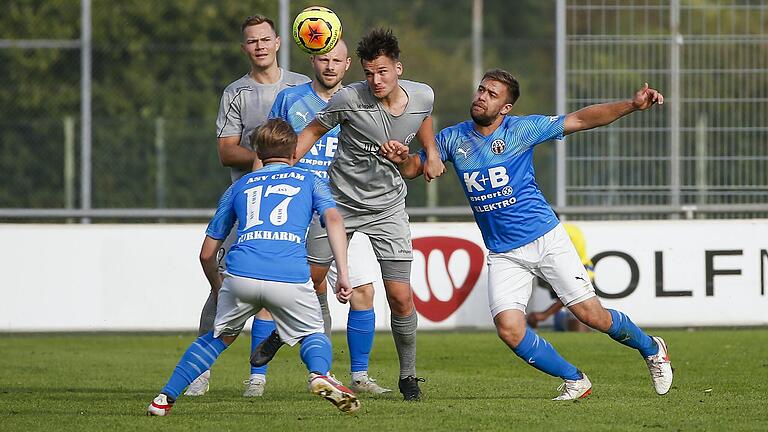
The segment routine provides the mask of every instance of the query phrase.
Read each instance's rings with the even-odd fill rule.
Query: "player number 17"
[[[246,224],[245,229],[260,225],[265,222],[261,219],[261,213],[262,199],[274,194],[282,195],[286,197],[281,201],[271,210],[269,218],[270,223],[274,226],[279,226],[285,224],[288,219],[288,213],[287,209],[294,196],[299,193],[300,188],[285,184],[280,184],[276,185],[269,185],[264,190],[264,185],[260,185],[246,190],[244,192],[247,198]]]

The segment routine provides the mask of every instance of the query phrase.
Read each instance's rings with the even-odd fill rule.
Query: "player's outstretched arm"
[[[381,146],[379,153],[397,165],[402,177],[408,179],[413,179],[423,174],[423,165],[419,154],[409,154],[409,148],[398,141],[391,140]]]
[[[301,132],[298,137],[298,141],[295,156],[295,160],[298,161],[311,149],[315,142],[325,134],[329,130],[315,119],[313,119]]]
[[[338,300],[342,303],[346,303],[351,298],[352,290],[348,276],[347,251],[348,246],[346,233],[342,217],[336,208],[330,208],[324,211],[323,216],[328,235],[329,241],[336,265],[337,271],[337,280],[335,292]]]
[[[218,269],[218,265],[217,254],[223,242],[208,236],[206,236],[202,245],[199,258],[204,273],[211,287],[212,292],[218,294],[222,281]]]
[[[429,182],[443,174],[445,171],[445,167],[440,157],[435,140],[433,120],[431,115],[424,119],[417,133],[416,137],[422,145],[426,153],[426,160],[423,167],[423,172],[425,179]]]
[[[240,146],[240,136],[230,136],[226,137],[222,137],[217,140],[219,158],[222,166],[236,168],[249,171],[253,168],[256,157],[255,152]]]
[[[646,82],[643,87],[637,91],[632,99],[628,100],[599,104],[588,106],[572,113],[566,115],[564,122],[564,136],[576,132],[606,125],[632,112],[645,110],[657,103],[663,105],[663,95],[657,90],[650,88]]]

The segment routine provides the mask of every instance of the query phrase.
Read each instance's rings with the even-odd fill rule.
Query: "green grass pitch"
[[[165,382],[194,334],[0,334],[0,431],[156,431],[341,431],[346,430],[367,431],[556,431],[577,430],[600,431],[699,431],[768,430],[768,329],[729,330],[660,330],[654,332],[667,340],[676,374],[671,392],[662,398],[653,391],[645,364],[636,352],[619,345],[602,334],[542,333],[563,355],[588,374],[594,384],[592,397],[575,402],[552,402],[559,380],[540,373],[516,358],[492,332],[421,332],[418,336],[419,375],[426,378],[422,402],[404,403],[397,392],[387,397],[362,397],[362,409],[353,417],[338,412],[331,404],[306,392],[306,374],[295,348],[283,348],[271,365],[265,397],[248,399],[242,397],[242,380],[247,377],[249,335],[244,335],[224,353],[212,370],[211,392],[201,398],[181,397],[168,418],[145,418],[145,408]],[[396,389],[397,361],[390,333],[376,335],[370,372],[382,385]],[[344,383],[349,381],[345,336],[334,335],[334,372]]]

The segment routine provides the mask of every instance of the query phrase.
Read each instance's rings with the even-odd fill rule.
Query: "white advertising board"
[[[198,263],[199,248],[204,234],[205,225],[0,225],[2,280],[0,284],[0,331],[186,330],[195,329],[209,289]],[[596,268],[596,286],[605,306],[622,310],[642,326],[699,326],[768,325],[768,220],[709,221],[579,222]],[[415,259],[412,270],[414,300],[420,315],[420,329],[492,328],[492,321],[487,307],[485,249],[479,232],[473,223],[412,224]],[[389,328],[389,312],[381,282],[377,282],[375,303],[377,329]],[[347,307],[331,301],[335,329],[345,328]],[[547,306],[548,297],[537,291],[531,308],[542,309]]]

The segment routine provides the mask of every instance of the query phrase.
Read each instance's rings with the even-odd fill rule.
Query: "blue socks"
[[[351,365],[351,372],[359,372],[368,370],[369,358],[373,343],[375,332],[375,314],[373,309],[363,310],[350,310],[348,314],[347,331],[347,340],[349,349]]]
[[[330,371],[332,360],[332,350],[331,343],[327,336],[323,333],[314,333],[301,340],[300,357],[305,364],[309,372],[313,372],[325,375]]]
[[[213,337],[213,332],[211,331],[199,337],[193,342],[182,356],[168,382],[161,392],[174,399],[194,380],[205,371],[209,369],[222,352],[228,347],[222,340]]]
[[[525,335],[523,339],[513,351],[517,355],[531,366],[547,374],[569,380],[577,380],[582,378],[582,373],[573,365],[567,361],[556,351],[552,345],[538,335],[528,326]]]
[[[637,349],[643,357],[646,357],[657,354],[659,349],[658,344],[649,336],[638,327],[623,313],[612,309],[607,309],[611,315],[612,323],[610,329],[606,332],[610,337],[620,343],[629,347]]]
[[[254,318],[251,331],[251,353],[253,353],[258,345],[264,340],[268,338],[269,336],[276,328],[274,321],[270,320],[263,320],[256,318]],[[266,375],[268,364],[260,367],[255,367],[251,366],[251,374],[261,374]]]

